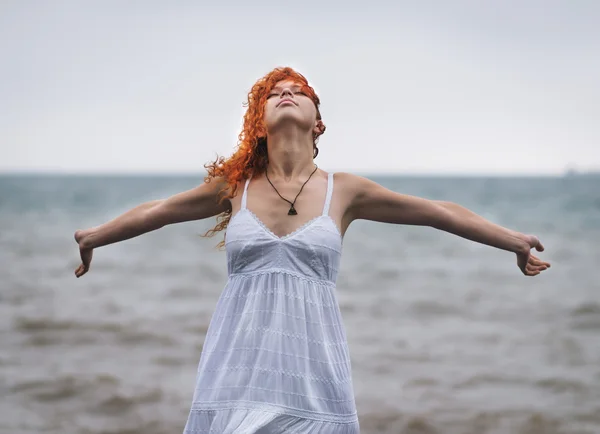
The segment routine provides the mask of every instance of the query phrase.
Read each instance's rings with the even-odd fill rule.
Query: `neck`
[[[313,171],[315,166],[313,160],[313,143],[311,138],[304,135],[291,134],[277,134],[269,135],[267,141],[269,160],[269,164],[267,170],[270,178],[275,179],[280,178],[288,181],[299,178],[304,175],[307,176]]]

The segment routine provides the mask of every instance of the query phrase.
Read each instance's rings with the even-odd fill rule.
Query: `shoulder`
[[[378,185],[374,182],[362,176],[346,172],[335,172],[334,177],[334,190],[337,199],[345,210],[344,215],[345,213],[352,221],[355,217],[356,210],[362,206],[361,204]]]
[[[225,192],[231,188],[231,186],[228,182],[226,178],[221,176],[217,176],[213,177],[208,177],[204,179],[203,186],[209,191],[214,193]]]
[[[346,217],[351,221],[361,219],[383,222],[397,222],[401,216],[406,214],[408,209],[415,209],[422,205],[421,199],[399,193],[391,190],[372,180],[365,177],[349,173],[336,173],[335,178],[336,184],[339,188],[339,194],[342,198],[344,205]]]
[[[334,178],[336,182],[340,182],[345,184],[349,183],[353,183],[360,182],[364,178],[358,175],[347,172],[330,172],[334,174]]]
[[[226,201],[224,202],[229,203],[233,197],[237,196],[240,189],[243,191],[245,180],[238,182],[231,182],[223,176],[206,177],[200,187],[199,185],[199,190],[204,192],[209,195],[214,196],[217,202]]]
[[[380,185],[364,177],[354,174],[346,172],[334,172],[334,178],[335,186],[337,193],[345,196],[349,199],[356,200],[356,198],[365,195],[370,189],[375,188]]]

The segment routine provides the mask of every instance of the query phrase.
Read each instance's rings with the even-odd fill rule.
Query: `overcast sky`
[[[307,77],[322,99],[321,111],[328,130],[321,139],[317,164],[325,170],[344,170],[365,173],[562,173],[566,167],[600,170],[600,1],[590,0],[462,0],[265,2],[261,1],[164,1],[4,0],[0,2],[0,171],[105,172],[198,172],[217,154],[230,156],[236,145],[247,93],[256,80],[276,66],[292,66]]]

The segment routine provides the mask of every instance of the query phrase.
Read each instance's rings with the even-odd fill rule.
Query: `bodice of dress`
[[[240,274],[258,274],[267,272],[278,271],[320,281],[327,281],[334,284],[337,278],[342,248],[342,238],[336,224],[328,214],[333,190],[333,174],[329,173],[328,178],[327,194],[322,214],[312,219],[291,233],[282,237],[276,235],[246,206],[248,185],[251,179],[246,180],[240,209],[232,218],[226,231],[226,246],[228,271],[229,277]]]

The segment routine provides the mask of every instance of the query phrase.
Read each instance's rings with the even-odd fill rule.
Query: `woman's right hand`
[[[81,230],[77,230],[74,235],[75,241],[79,244],[80,255],[82,263],[78,266],[75,272],[76,277],[78,278],[85,274],[89,269],[93,254],[93,249],[84,247],[83,239],[85,235],[85,231]]]

